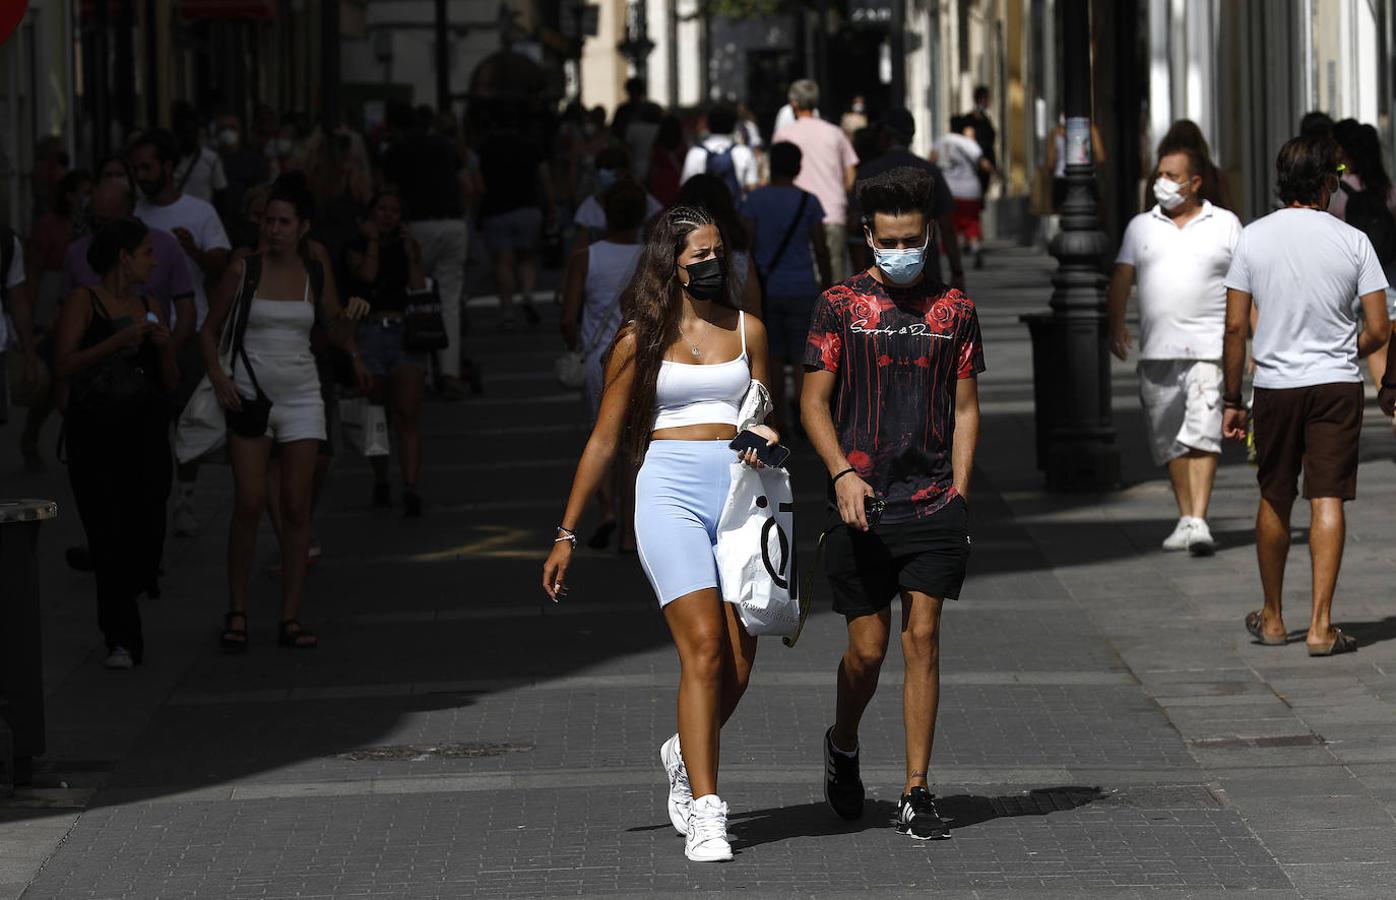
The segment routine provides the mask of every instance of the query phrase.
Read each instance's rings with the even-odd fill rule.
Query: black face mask
[[[720,301],[725,299],[725,280],[726,274],[724,260],[718,256],[683,267],[688,273],[690,281],[684,287],[695,300]]]

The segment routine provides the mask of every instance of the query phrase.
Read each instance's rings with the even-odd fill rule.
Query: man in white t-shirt
[[[1108,307],[1112,350],[1119,359],[1127,359],[1132,340],[1124,319],[1131,286],[1137,282],[1141,329],[1139,355],[1140,394],[1154,463],[1167,468],[1179,514],[1176,527],[1163,543],[1164,551],[1187,550],[1197,556],[1211,555],[1216,548],[1206,518],[1221,448],[1221,359],[1226,307],[1225,277],[1242,230],[1237,216],[1200,198],[1202,161],[1194,152],[1180,151],[1160,157],[1154,191],[1158,205],[1132,219],[1125,232],[1108,291]]]
[[[1313,571],[1312,606],[1306,641],[1311,657],[1355,651],[1356,639],[1331,625],[1331,608],[1344,545],[1344,501],[1355,499],[1359,440],[1364,409],[1364,394],[1358,360],[1384,346],[1391,332],[1385,298],[1387,282],[1368,236],[1325,212],[1339,181],[1337,149],[1329,138],[1300,136],[1283,145],[1277,161],[1278,193],[1285,207],[1251,224],[1241,234],[1225,283],[1228,290],[1224,350],[1224,434],[1229,439],[1244,440],[1249,419],[1240,394],[1253,304],[1257,314],[1252,350],[1254,362],[1254,437],[1261,497],[1256,524],[1256,544],[1265,606],[1246,617],[1246,629],[1263,645],[1283,645],[1288,634],[1282,615],[1282,588],[1290,540],[1290,515],[1301,469],[1304,477],[1303,494],[1312,506],[1309,545]],[[1359,297],[1361,322],[1351,303]]]
[[[681,173],[681,184],[697,174],[708,173],[721,178],[734,193],[734,203],[739,206],[744,194],[759,184],[759,168],[754,154],[749,147],[736,143],[732,136],[737,124],[736,108],[724,102],[712,107],[705,116],[709,134],[688,152]]]
[[[176,398],[176,411],[188,402],[205,371],[203,360],[196,341],[190,339],[207,314],[208,304],[206,285],[216,283],[227,264],[230,253],[230,243],[215,209],[207,202],[183,193],[174,178],[174,168],[179,156],[178,142],[170,132],[156,129],[146,133],[131,147],[129,163],[144,197],[135,206],[135,216],[149,226],[167,231],[176,237],[185,253],[195,292],[196,322],[176,320],[172,336],[176,346],[180,372],[180,382]],[[197,461],[178,467],[178,489],[174,493],[174,530],[176,535],[191,536],[197,533],[199,525],[193,503],[194,486],[197,476]]]
[[[951,121],[951,130],[936,141],[936,159],[954,198],[954,220],[956,233],[965,245],[965,253],[973,253],[975,269],[981,269],[984,264],[982,245],[983,235],[981,217],[983,207],[984,183],[981,177],[990,173],[992,169],[976,137],[973,121],[967,116],[956,116]]]

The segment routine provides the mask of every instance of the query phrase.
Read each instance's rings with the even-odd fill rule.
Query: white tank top
[[[581,325],[581,345],[594,352],[606,350],[622,322],[618,298],[633,274],[637,260],[643,248],[639,243],[631,245],[600,241],[589,246]]]
[[[695,365],[663,360],[656,384],[654,430],[701,424],[737,425],[741,402],[751,381],[745,337],[744,313],[739,311],[739,329],[741,340],[741,353],[737,358],[718,364]]]

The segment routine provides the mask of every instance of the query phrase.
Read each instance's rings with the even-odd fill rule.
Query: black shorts
[[[1326,498],[1355,499],[1359,456],[1359,444],[1365,401],[1361,382],[1324,384],[1290,389],[1255,388],[1252,410],[1261,497],[1275,503],[1290,503],[1296,498],[1298,477],[1303,472],[1303,498]]]
[[[971,547],[968,529],[968,507],[963,498],[956,497],[949,505],[928,518],[905,523],[881,524],[868,533],[859,533],[838,521],[836,512],[831,512],[831,523],[838,522],[825,538],[824,565],[833,596],[833,610],[849,618],[876,613],[888,607],[901,590],[917,591],[941,599],[957,599],[964,581]]]

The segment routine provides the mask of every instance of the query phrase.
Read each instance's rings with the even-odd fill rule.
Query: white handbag
[[[343,435],[347,446],[367,457],[389,456],[390,448],[385,407],[370,402],[365,396],[339,399],[339,416]]]
[[[191,397],[179,415],[175,430],[174,451],[179,464],[183,464],[212,455],[226,444],[227,428],[225,412],[218,400],[209,376],[204,374]],[[219,366],[224,373],[231,372],[234,346],[241,321],[249,314],[251,296],[260,273],[260,264],[245,263],[244,278],[220,335],[218,347]]]
[[[754,469],[740,462],[731,463],[731,486],[718,523],[715,552],[723,600],[736,606],[739,617],[748,634],[792,636],[798,632],[801,620],[794,526],[794,504],[789,473],[777,468]]]

